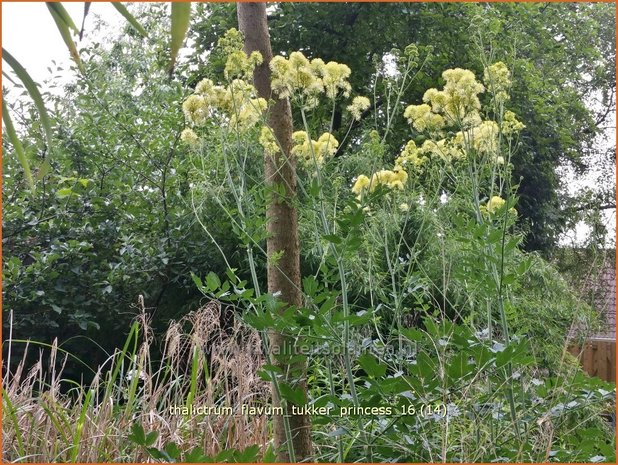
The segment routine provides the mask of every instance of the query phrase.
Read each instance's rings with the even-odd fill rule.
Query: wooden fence
[[[606,381],[616,382],[616,341],[607,339],[590,339],[585,344],[583,348],[576,346],[569,347],[569,352],[575,356],[579,356],[580,362],[585,372],[592,376],[595,376]]]

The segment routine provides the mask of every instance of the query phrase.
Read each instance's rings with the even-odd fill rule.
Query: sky
[[[70,59],[68,50],[44,2],[2,2],[2,46],[16,58],[26,69],[36,82],[40,83],[50,76],[48,69],[53,59],[59,64],[69,65]],[[86,33],[94,23],[93,16],[97,14],[110,24],[119,23],[125,20],[109,2],[93,2],[85,25]],[[81,26],[84,6],[84,2],[62,2],[65,8],[79,29]]]
[[[44,90],[54,91],[45,86],[44,81],[52,76],[47,67],[55,68],[52,64],[52,60],[66,69],[71,62],[68,51],[44,2],[2,2],[2,46],[14,56],[26,69],[37,83],[41,84]],[[92,2],[85,26],[86,34],[97,34],[92,29],[95,15],[99,15],[102,19],[111,25],[123,24],[125,20],[109,2]],[[582,186],[593,186],[597,181],[598,174],[593,171],[583,178],[563,170],[561,175],[565,177],[569,192],[573,192]],[[84,2],[62,2],[77,27],[81,27]],[[587,237],[587,229],[581,225],[564,236],[561,242],[566,245],[574,241],[578,244]],[[613,232],[610,246],[615,246],[615,227],[616,215],[614,210],[603,211],[606,222]],[[608,135],[609,141],[615,141],[615,117],[613,127]]]

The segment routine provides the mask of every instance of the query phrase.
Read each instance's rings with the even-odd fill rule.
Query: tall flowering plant
[[[195,278],[199,288],[210,296],[248,308],[241,319],[263,332],[279,331],[295,342],[295,357],[308,362],[308,398],[267,358],[262,376],[275,384],[279,396],[291,405],[347,409],[358,413],[377,402],[393,406],[393,410],[378,410],[372,417],[337,415],[313,422],[317,431],[328,431],[324,437],[313,434],[318,447],[333,448],[336,460],[485,460],[506,456],[516,460],[544,458],[546,420],[540,405],[555,406],[570,388],[561,385],[546,401],[546,384],[537,379],[538,369],[520,332],[516,290],[521,288],[533,261],[519,250],[521,238],[516,229],[516,187],[511,184],[512,157],[524,124],[508,109],[511,74],[504,63],[486,63],[481,82],[472,71],[457,68],[443,71],[444,86],[427,90],[418,104],[404,104],[402,91],[418,69],[418,49],[406,47],[400,74],[389,81],[384,109],[365,96],[352,96],[351,71],[345,64],[307,58],[301,51],[274,57],[270,64],[272,95],[269,101],[259,97],[249,77],[263,57],[242,52],[240,35],[232,30],[220,43],[228,55],[222,84],[203,79],[182,105],[188,124],[182,139],[194,149],[196,173],[203,175],[192,195],[213,195],[228,221],[232,223],[247,257],[252,289],[231,269],[226,285],[211,277],[206,284]],[[283,186],[264,186],[256,161],[261,157],[282,157],[284,151],[264,118],[275,99],[290,99],[299,125],[292,134],[290,163],[298,163],[298,196],[289,200],[300,208],[302,232],[301,247],[308,271],[302,281],[303,305],[282,310],[275,294],[260,293],[262,263],[276,266],[282,255],[264,252],[264,206],[269,196],[285,196]],[[365,124],[366,131],[346,144],[334,127],[335,114],[345,108],[350,124]],[[395,150],[385,142],[396,119],[403,116],[409,124],[409,139]],[[315,114],[323,115],[330,108],[330,121],[316,121]],[[528,450],[531,434],[543,444]],[[474,453],[468,455],[466,443],[475,444]],[[373,112],[374,128],[364,118]],[[504,439],[498,448],[494,440],[498,433]],[[214,226],[199,219],[207,232]]]

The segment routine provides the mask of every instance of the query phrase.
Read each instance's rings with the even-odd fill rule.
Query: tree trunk
[[[297,212],[292,202],[296,195],[296,162],[290,155],[293,126],[290,105],[287,99],[282,100],[272,94],[270,79],[271,74],[269,66],[272,56],[266,13],[266,5],[262,3],[237,3],[237,9],[239,28],[245,38],[245,52],[259,51],[263,57],[263,64],[254,70],[254,83],[260,96],[268,100],[272,98],[275,102],[269,109],[268,122],[285,153],[276,156],[264,155],[265,180],[268,186],[283,186],[285,190],[285,198],[272,193],[267,209],[267,254],[269,258],[276,254],[282,256],[275,262],[268,259],[267,272],[269,293],[278,294],[280,300],[289,305],[300,307],[302,303]],[[291,373],[290,379],[283,381],[302,388],[306,396],[307,391],[306,378],[306,363],[290,367],[283,358],[275,359],[274,354],[288,353],[293,344],[282,334],[272,331],[269,335],[271,352],[274,362],[283,367],[283,373]],[[310,423],[309,417],[305,415],[291,415],[291,411],[285,411],[289,418],[295,461],[308,460],[312,454]],[[279,461],[290,462],[286,444],[283,416],[274,415],[274,439]],[[273,388],[273,406],[280,406],[281,402]]]

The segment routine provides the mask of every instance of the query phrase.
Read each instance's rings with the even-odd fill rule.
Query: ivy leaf
[[[208,289],[212,292],[214,292],[220,288],[221,284],[220,280],[216,274],[210,271],[206,277],[206,285]]]

